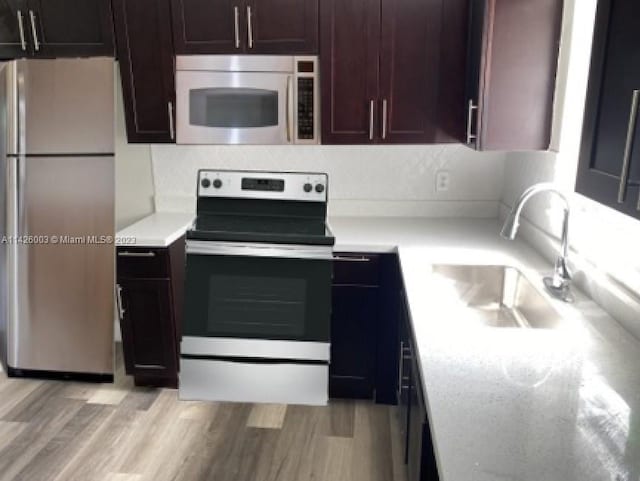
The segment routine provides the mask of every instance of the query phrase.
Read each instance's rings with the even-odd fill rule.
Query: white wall
[[[502,201],[510,208],[525,188],[537,182],[553,182],[568,193],[574,190],[589,69],[596,0],[565,0],[565,15],[556,101],[555,126],[553,145],[558,153],[509,153],[506,160]],[[578,194],[574,194],[571,199],[573,216],[570,227],[573,264],[578,284],[588,292],[631,330],[640,332],[640,265],[638,247],[640,240],[640,222],[598,204]],[[551,260],[555,256],[561,227],[562,205],[551,196],[542,195],[525,208],[524,214],[529,222],[523,225],[522,234]]]
[[[181,146],[153,145],[152,150],[157,210],[193,211],[195,207],[196,172],[201,168],[245,169],[285,171],[316,171],[329,173],[329,212],[334,215],[398,215],[496,217],[503,184],[504,154],[483,154],[459,145],[415,146]],[[446,192],[435,192],[435,173],[441,170],[449,171],[451,176],[450,190]]]
[[[143,144],[128,144],[126,135],[121,84],[119,71],[116,67],[116,104],[115,108],[116,122],[115,155],[116,185],[116,229],[122,228],[152,213],[154,209],[153,199],[154,195],[151,161],[150,146]]]

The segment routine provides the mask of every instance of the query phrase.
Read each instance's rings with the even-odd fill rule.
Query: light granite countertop
[[[542,291],[542,276],[549,273],[552,266],[523,241],[504,241],[498,234],[500,227],[495,219],[456,219],[333,217],[328,220],[336,239],[336,252],[398,252],[407,296],[440,475],[443,481],[638,481],[640,474],[640,343],[592,301],[577,291],[574,304],[549,300],[564,320],[557,329],[515,329],[463,325],[447,306],[446,297],[432,285],[431,266],[435,264],[508,265],[520,270]],[[157,239],[163,236],[150,233],[153,225],[163,225],[162,214],[156,214],[156,221],[144,225],[144,238]],[[132,227],[117,234],[143,236]]]
[[[163,212],[150,215],[118,231],[116,237],[118,246],[159,247],[167,247],[183,235],[192,224],[195,217],[193,214],[183,213],[167,213]]]

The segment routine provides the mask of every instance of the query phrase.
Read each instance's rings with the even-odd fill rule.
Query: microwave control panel
[[[296,121],[295,130],[295,143],[306,144],[315,144],[319,143],[319,127],[318,123],[319,115],[319,93],[318,70],[318,57],[312,56],[297,56],[294,61],[295,65],[295,72],[296,108],[295,117]]]
[[[298,78],[298,138],[304,140],[310,140],[314,139],[315,128],[314,121],[314,78],[310,77]]]

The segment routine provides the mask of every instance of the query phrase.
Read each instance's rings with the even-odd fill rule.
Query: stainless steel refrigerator
[[[2,189],[0,223],[4,227],[0,249],[0,343],[8,375],[82,378],[109,381],[113,376],[114,264],[114,245],[109,239],[115,232],[114,194],[114,60],[107,58],[87,59],[19,60],[0,65],[0,184]]]

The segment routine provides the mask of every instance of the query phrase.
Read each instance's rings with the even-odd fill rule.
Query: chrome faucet
[[[573,302],[574,299],[570,289],[571,275],[568,266],[568,255],[569,251],[568,234],[570,207],[567,197],[552,184],[548,183],[539,183],[528,188],[522,195],[511,211],[505,222],[501,232],[502,237],[509,240],[514,240],[516,236],[519,226],[519,221],[522,210],[526,202],[535,195],[542,192],[550,192],[556,194],[564,203],[564,214],[561,239],[561,251],[555,262],[553,276],[544,278],[543,281],[546,288],[551,295],[566,302]]]

